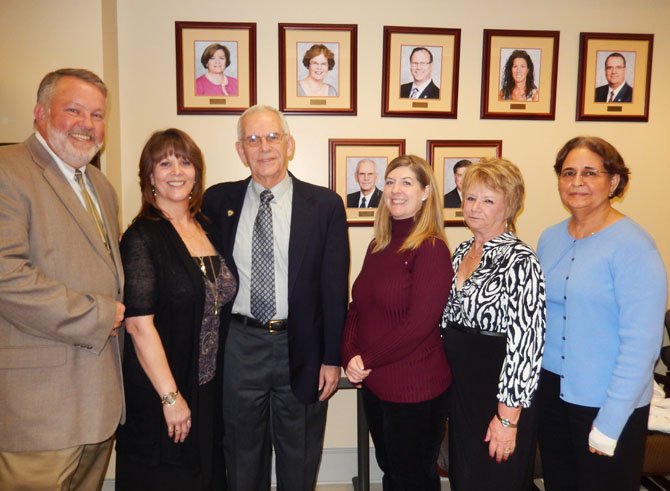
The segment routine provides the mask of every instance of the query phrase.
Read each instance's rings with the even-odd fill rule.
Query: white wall
[[[299,178],[326,186],[328,182],[328,138],[406,138],[408,152],[424,156],[426,139],[503,139],[503,154],[521,167],[527,183],[526,207],[518,223],[519,236],[534,246],[543,229],[567,216],[557,196],[552,164],[557,149],[569,138],[578,134],[600,135],[615,144],[633,172],[628,192],[617,208],[637,220],[655,237],[666,263],[670,266],[670,231],[667,226],[670,204],[666,197],[670,173],[664,146],[670,134],[670,64],[664,62],[670,50],[670,4],[665,0],[648,0],[633,3],[627,0],[542,2],[478,0],[459,2],[444,0],[418,0],[411,5],[395,0],[340,1],[320,10],[298,0],[278,2],[237,2],[234,7],[216,0],[185,2],[178,0],[0,0],[0,57],[3,61],[3,75],[0,79],[0,141],[21,141],[30,133],[35,90],[43,73],[60,66],[84,66],[104,75],[113,91],[105,169],[120,193],[123,209],[121,223],[128,224],[138,209],[137,162],[143,143],[153,130],[173,126],[186,130],[199,143],[206,157],[209,183],[242,178],[248,174],[234,151],[236,116],[176,115],[175,20],[257,22],[257,102],[278,105],[278,22],[358,23],[358,116],[287,116],[298,147],[290,168]],[[381,87],[382,31],[384,25],[458,28],[462,30],[458,119],[381,118]],[[556,121],[486,120],[479,119],[483,32],[484,28],[560,30],[560,43]],[[649,123],[575,122],[579,32],[655,33]],[[326,448],[355,447],[355,411],[353,392],[338,394],[332,402],[326,440]],[[350,228],[352,258],[351,279],[356,278],[371,231],[369,227]],[[470,235],[464,227],[446,230],[452,248]]]

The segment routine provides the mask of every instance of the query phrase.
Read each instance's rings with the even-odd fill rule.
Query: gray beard
[[[68,140],[67,134],[55,128],[47,121],[46,126],[47,140],[53,151],[67,164],[74,168],[79,168],[89,163],[100,149],[103,145],[94,143],[90,149],[81,151],[75,148]]]

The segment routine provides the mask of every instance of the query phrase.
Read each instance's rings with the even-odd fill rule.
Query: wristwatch
[[[176,401],[179,394],[179,393],[178,389],[173,392],[169,392],[161,396],[161,401],[162,405],[166,405],[170,406],[174,405]]]
[[[503,418],[498,414],[496,413],[497,418],[500,422],[503,427],[508,428],[517,428],[518,425],[511,422],[509,419]]]

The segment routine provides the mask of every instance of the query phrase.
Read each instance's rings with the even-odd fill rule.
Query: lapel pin
[[[227,216],[230,217],[234,215],[234,211],[232,210],[227,210]]]

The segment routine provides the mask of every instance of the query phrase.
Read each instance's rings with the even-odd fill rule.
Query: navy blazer
[[[351,193],[347,195],[347,207],[352,208],[358,208],[359,206],[361,195],[361,191],[356,191],[358,192]],[[372,195],[371,195],[369,203],[367,203],[367,208],[374,208],[378,207],[382,196],[382,191],[376,187]]]
[[[456,187],[452,190],[444,195],[444,208],[460,208],[462,203],[461,198]]]
[[[289,360],[291,387],[296,397],[306,405],[318,400],[318,384],[321,364],[340,366],[340,341],[347,310],[348,297],[349,249],[345,211],[342,199],[331,190],[301,181],[290,174],[293,180],[293,192],[289,246],[288,285],[288,316]],[[245,196],[251,177],[242,181],[222,183],[210,187],[205,194],[203,204],[203,213],[210,218],[219,229],[223,250],[233,252],[237,227]],[[239,280],[237,269],[233,265],[232,271]]]
[[[617,95],[611,103],[632,102],[633,88],[625,82],[623,86]],[[595,102],[607,102],[608,94],[610,90],[609,85],[602,85],[604,86],[597,87],[595,93]]]
[[[440,90],[438,86],[431,80],[429,84],[425,88],[418,97],[418,99],[439,99],[440,95]],[[401,85],[400,98],[409,98],[411,89],[413,82],[409,82]]]

